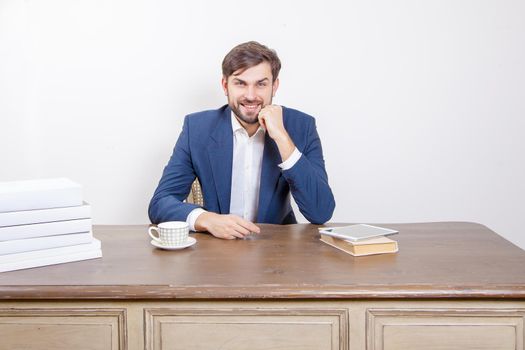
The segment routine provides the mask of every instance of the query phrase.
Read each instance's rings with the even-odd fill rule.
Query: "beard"
[[[270,98],[269,104],[265,104],[263,100],[258,98],[252,99],[248,99],[244,98],[235,101],[228,99],[228,104],[231,109],[236,116],[243,122],[250,125],[256,124],[259,122],[258,117],[260,111],[267,105],[272,104],[272,99]],[[254,106],[254,108],[247,107],[249,106]]]
[[[247,113],[243,113],[239,107],[237,107],[230,105],[230,107],[235,115],[241,120],[247,124],[257,124],[259,121],[259,112],[261,109],[257,109],[257,113],[253,113],[249,112]]]

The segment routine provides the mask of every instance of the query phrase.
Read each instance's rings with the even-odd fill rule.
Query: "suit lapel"
[[[258,209],[257,222],[265,222],[270,203],[275,191],[276,186],[281,173],[280,169],[277,165],[281,163],[281,157],[276,144],[269,136],[267,132],[265,135],[265,143],[264,147],[259,197],[259,204]]]
[[[229,107],[224,109],[211,136],[211,141],[207,147],[209,160],[211,167],[221,214],[229,213],[230,209],[232,165],[233,149],[233,135],[231,123],[231,110]]]

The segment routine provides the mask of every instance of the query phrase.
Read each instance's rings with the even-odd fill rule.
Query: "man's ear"
[[[279,86],[279,78],[278,78],[273,82],[272,91],[272,97],[274,97]]]
[[[228,92],[227,87],[228,85],[227,78],[223,77],[221,81],[221,84],[225,95],[228,96]]]

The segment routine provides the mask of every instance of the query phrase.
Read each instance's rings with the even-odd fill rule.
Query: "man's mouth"
[[[259,107],[261,105],[257,103],[255,104],[250,104],[242,103],[241,106],[242,106],[249,111],[252,112],[256,111]]]

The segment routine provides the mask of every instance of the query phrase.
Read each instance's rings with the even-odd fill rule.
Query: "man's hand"
[[[254,224],[235,215],[227,214],[229,215],[223,215],[211,212],[204,212],[198,216],[195,222],[195,229],[199,231],[207,231],[216,237],[224,239],[230,239],[243,238],[251,233],[260,233],[260,229]]]
[[[282,107],[278,105],[267,105],[260,111],[258,116],[259,122],[266,130],[268,134],[276,143],[278,147],[282,160],[283,161],[287,160],[293,152],[295,148],[295,146],[283,124]]]

